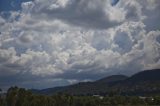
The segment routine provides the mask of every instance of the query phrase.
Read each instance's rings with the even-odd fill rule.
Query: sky
[[[41,89],[58,86],[62,86],[84,81],[91,81],[111,75],[120,74],[127,75],[129,76],[134,74],[143,70],[160,68],[160,0],[31,0],[33,1],[25,0],[0,0],[0,88],[5,89],[15,85],[20,87]]]

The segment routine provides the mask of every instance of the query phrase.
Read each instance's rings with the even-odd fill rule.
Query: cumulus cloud
[[[160,15],[159,12],[160,4],[158,0],[149,1],[151,0],[127,0],[120,0],[116,5],[112,6],[110,0],[37,0],[32,1],[21,3],[22,10],[9,12],[9,17],[5,19],[4,13],[0,13],[0,86],[7,87],[11,85],[18,85],[26,87],[33,87],[32,84],[37,85],[38,88],[44,88],[59,85],[64,85],[80,81],[93,80],[106,76],[119,73],[123,74],[130,75],[144,69],[160,68],[160,34],[159,19]]]
[[[68,24],[80,26],[90,28],[88,27],[95,28],[107,28],[112,27],[121,23],[125,18],[125,13],[123,10],[123,8],[117,9],[113,8],[110,4],[110,1],[108,0],[99,0],[101,1],[93,0],[69,0],[61,0],[63,1],[57,0],[58,1],[54,0],[50,1],[51,0],[46,1],[36,0],[34,3],[35,5],[36,6],[29,11],[35,15],[32,17],[39,17],[44,18],[49,20],[60,19],[64,22]],[[25,4],[24,7],[25,8],[26,3],[23,4]]]

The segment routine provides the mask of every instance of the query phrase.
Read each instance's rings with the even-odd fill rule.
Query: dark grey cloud
[[[68,24],[72,24],[78,26],[90,28],[106,29],[121,24],[121,20],[112,20],[108,13],[106,11],[111,12],[109,9],[108,11],[106,7],[108,7],[112,8],[110,4],[110,1],[104,0],[96,1],[98,0],[70,0],[72,1],[68,1],[68,3],[63,7],[59,7],[58,3],[57,6],[57,8],[52,7],[52,5],[51,4],[50,8],[46,5],[38,7],[38,5],[33,8],[33,14],[38,14],[38,18],[40,13],[44,14],[48,17],[45,18],[54,19],[58,19],[62,20]],[[39,4],[42,5],[44,4]],[[36,11],[39,10],[38,12]],[[122,12],[121,14],[123,14]]]
[[[144,13],[146,17],[147,16],[144,20],[144,24],[146,25],[146,29],[147,31],[154,30],[159,30],[160,28],[160,22],[156,20],[159,20],[160,19],[160,15],[159,11],[160,7],[160,1],[158,0],[151,0],[153,1],[146,0],[145,2],[141,1],[140,2],[143,7],[142,9],[143,13],[143,15]]]

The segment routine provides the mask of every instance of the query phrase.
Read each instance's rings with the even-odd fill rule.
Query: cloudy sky
[[[6,89],[13,85],[17,85],[21,87],[32,88],[38,88],[38,89],[71,84],[81,81],[86,81],[95,80],[107,76],[115,74],[120,74],[131,75],[142,70],[160,68],[160,0],[35,0],[31,1],[25,0],[0,0],[0,88]]]

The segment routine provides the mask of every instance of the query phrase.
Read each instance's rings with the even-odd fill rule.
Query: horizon
[[[36,0],[1,0],[0,3],[0,89],[6,90],[11,86],[17,86],[29,89],[31,88],[36,89],[41,89],[60,86],[63,86],[86,81],[94,81],[98,79],[113,75],[123,75],[130,76],[143,70],[160,69],[160,11],[160,0],[115,0]]]
[[[149,70],[141,70],[140,72],[136,73],[133,74],[129,76],[121,74],[115,74],[103,77],[101,77],[101,78],[89,81],[85,81],[72,83],[70,84],[57,86],[53,86],[46,88],[40,88],[42,89],[38,88],[40,89],[36,88],[26,88],[15,85],[13,85],[6,89],[5,90],[1,89],[2,91],[2,93],[7,93],[7,92],[10,87],[14,87],[23,88],[29,90],[41,90],[52,89],[58,87],[64,87],[77,84],[80,83],[90,82],[94,82],[100,80],[104,79],[102,78],[107,78],[115,76],[120,76],[118,75],[127,77],[127,79],[133,76],[134,75],[135,75],[142,72],[150,71],[155,70],[160,70],[158,69],[151,69]]]

